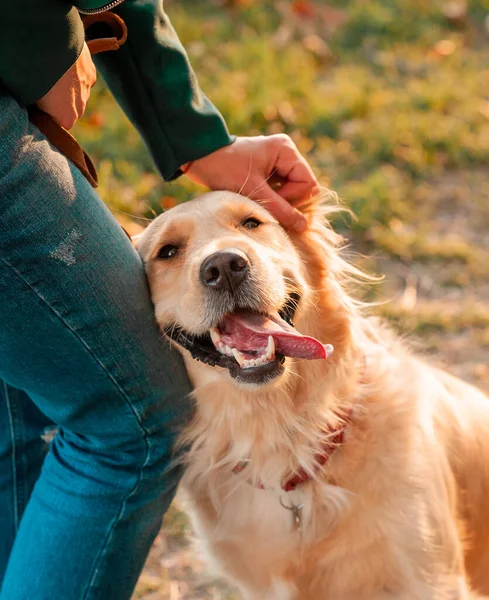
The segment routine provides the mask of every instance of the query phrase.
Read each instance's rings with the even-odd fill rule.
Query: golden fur
[[[189,448],[183,486],[188,496],[195,529],[216,566],[234,583],[247,600],[440,600],[473,598],[489,593],[489,423],[489,401],[481,392],[415,357],[403,343],[373,319],[367,318],[346,291],[345,283],[356,271],[341,258],[338,246],[342,241],[325,222],[334,205],[312,203],[303,209],[311,222],[307,232],[287,235],[262,207],[234,193],[214,192],[180,206],[157,218],[143,234],[138,246],[147,269],[158,321],[162,328],[175,323],[196,334],[207,330],[206,305],[197,274],[203,259],[217,249],[238,248],[249,255],[257,281],[258,301],[263,311],[277,311],[291,287],[301,290],[302,297],[294,320],[297,330],[336,347],[329,360],[286,360],[284,375],[263,386],[238,386],[226,369],[201,364],[182,351],[195,389],[196,413],[182,440]],[[339,416],[353,409],[345,440],[321,470],[316,468],[314,458],[326,434],[339,425]],[[312,476],[298,491],[284,493],[279,485],[301,466]],[[157,260],[158,249],[169,242],[182,248],[176,260]],[[280,503],[303,503],[301,531],[295,527],[291,512]],[[239,223],[250,214],[265,222],[254,231],[241,230]],[[243,472],[235,474],[232,467],[247,461]],[[262,481],[267,489],[256,487]]]

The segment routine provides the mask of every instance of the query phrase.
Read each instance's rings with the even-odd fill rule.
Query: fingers
[[[282,197],[270,188],[269,184],[264,184],[260,192],[260,197],[255,200],[270,212],[279,222],[284,228],[299,232],[304,231],[307,226],[307,220],[301,213]]]
[[[283,198],[293,205],[297,206],[315,196],[319,194],[319,187],[315,184],[312,185],[308,182],[299,182],[288,181],[276,192]]]
[[[274,167],[274,172],[285,181],[285,182],[278,191],[279,195],[294,204],[307,200],[319,189],[319,184],[311,168],[290,137],[284,134],[269,137],[276,148],[276,157]]]
[[[309,199],[318,186],[315,176],[293,142],[287,135],[279,134],[268,137],[264,136],[237,138],[235,142],[193,162],[185,168],[185,173],[192,181],[212,189],[226,189],[236,191],[255,200],[267,208],[285,228],[302,232],[307,226],[307,220],[293,205]]]

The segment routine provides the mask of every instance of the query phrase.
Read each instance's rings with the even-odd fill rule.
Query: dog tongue
[[[268,338],[271,334],[275,343],[276,352],[285,356],[308,359],[325,359],[333,352],[333,348],[330,344],[324,345],[315,338],[303,335],[298,332],[277,314],[268,317],[247,311],[241,311],[225,317],[220,325],[222,339],[224,343],[241,351],[255,351],[267,347]]]

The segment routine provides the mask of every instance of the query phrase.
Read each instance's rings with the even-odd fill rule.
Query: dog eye
[[[165,245],[159,250],[158,254],[158,258],[163,259],[167,259],[172,258],[177,255],[178,251],[178,247],[177,247],[173,245]]]
[[[262,223],[258,219],[254,218],[247,218],[242,224],[243,227],[250,230],[258,228]]]

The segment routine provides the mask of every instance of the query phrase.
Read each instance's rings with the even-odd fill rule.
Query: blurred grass
[[[201,84],[223,113],[232,132],[239,134],[288,132],[326,182],[337,190],[358,215],[353,230],[367,235],[374,244],[391,252],[391,224],[398,221],[415,227],[430,220],[437,196],[437,178],[446,173],[486,166],[489,144],[489,56],[486,50],[487,35],[480,23],[488,0],[473,1],[464,22],[452,25],[443,13],[447,3],[421,0],[372,1],[354,0],[328,5],[324,3],[244,1],[226,2],[227,9],[218,3],[190,1],[165,3],[197,71]],[[138,136],[116,107],[102,83],[97,86],[87,117],[77,127],[78,136],[101,167],[101,195],[111,207],[145,217],[195,194],[196,188],[186,182],[164,186],[153,173],[150,160]],[[432,245],[422,243],[418,234],[405,242],[417,257],[430,256]],[[312,18],[305,16],[308,7],[315,12]],[[450,258],[449,247],[443,251]]]
[[[288,132],[326,185],[334,188],[357,215],[356,221],[335,223],[352,239],[354,249],[372,255],[366,265],[387,275],[384,285],[376,287],[371,296],[392,299],[378,309],[401,331],[421,336],[436,362],[450,366],[452,371],[489,389],[489,301],[489,164],[489,0],[456,1],[430,0],[294,0],[208,0],[167,1],[165,5],[185,45],[204,90],[223,113],[233,134]],[[198,189],[183,178],[171,184],[162,184],[140,139],[100,81],[95,88],[89,110],[74,132],[98,164],[101,183],[99,193],[120,221],[133,230],[145,223],[129,216],[148,218],[196,194]],[[173,511],[150,562],[138,597],[154,600],[170,598],[231,598],[218,583],[198,587],[202,570],[188,549],[188,532],[179,512]]]

